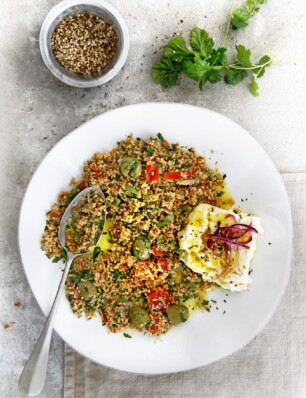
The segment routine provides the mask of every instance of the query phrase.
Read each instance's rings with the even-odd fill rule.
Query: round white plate
[[[270,320],[284,293],[289,278],[292,249],[292,224],[289,200],[282,180],[274,165],[263,150],[248,133],[232,121],[221,115],[205,109],[188,105],[167,103],[146,103],[120,108],[103,114],[89,121],[62,139],[46,156],[35,173],[27,189],[21,210],[19,228],[19,242],[21,257],[30,286],[44,314],[49,313],[62,273],[58,264],[51,263],[40,248],[40,240],[45,224],[45,215],[61,190],[67,188],[72,177],[81,176],[83,163],[96,152],[109,150],[116,146],[116,142],[124,138],[131,132],[137,137],[146,138],[160,131],[169,142],[177,142],[188,147],[195,146],[199,154],[205,154],[211,167],[217,163],[222,173],[227,175],[228,186],[236,201],[245,211],[254,213],[261,218],[265,234],[258,238],[258,247],[253,264],[252,283],[248,292],[229,293],[219,290],[212,295],[217,302],[209,312],[195,312],[186,323],[174,327],[164,336],[157,338],[134,331],[128,331],[132,338],[125,338],[122,333],[112,334],[102,325],[99,317],[89,320],[75,318],[63,294],[55,323],[55,330],[68,344],[81,354],[102,365],[121,370],[145,374],[159,374],[176,372],[204,366],[239,350],[252,340]]]

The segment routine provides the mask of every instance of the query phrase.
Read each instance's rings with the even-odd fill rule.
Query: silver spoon
[[[67,253],[67,258],[65,268],[51,310],[41,334],[26,364],[20,377],[18,387],[21,392],[30,396],[34,396],[38,394],[42,391],[45,382],[48,360],[51,337],[53,329],[54,320],[65,284],[71,264],[76,257],[85,253],[73,253],[68,251],[65,240],[65,229],[67,220],[71,215],[71,211],[90,191],[95,191],[105,200],[104,194],[100,188],[89,187],[83,190],[74,198],[67,208],[62,217],[59,228],[58,237],[61,244]],[[104,226],[106,219],[106,211],[104,217]]]

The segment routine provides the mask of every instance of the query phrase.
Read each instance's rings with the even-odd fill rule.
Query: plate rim
[[[270,164],[278,178],[286,199],[288,212],[290,230],[288,231],[291,238],[288,244],[289,258],[284,282],[277,301],[274,308],[269,315],[262,326],[251,339],[229,353],[218,358],[210,361],[205,364],[174,371],[168,371],[157,373],[141,373],[113,367],[106,365],[94,360],[81,352],[75,347],[67,342],[54,327],[53,330],[62,340],[66,344],[80,355],[86,358],[97,365],[113,370],[135,375],[158,376],[158,375],[173,374],[200,369],[227,358],[234,354],[239,352],[245,347],[249,345],[263,330],[271,321],[284,297],[290,278],[292,268],[293,256],[294,252],[293,248],[294,234],[292,210],[290,199],[285,185],[280,173],[272,160],[265,150],[250,133],[232,119],[220,113],[204,107],[186,103],[161,101],[163,102],[143,102],[131,104],[109,110],[98,115],[88,120],[76,127],[55,143],[43,157],[32,174],[27,186],[19,209],[17,238],[19,258],[28,284],[42,314],[47,318],[48,316],[42,308],[31,286],[22,257],[20,240],[21,241],[20,231],[21,221],[25,201],[34,179],[41,165],[51,154],[61,144],[68,138],[86,125],[91,123],[107,114],[119,112],[123,109],[155,106],[177,106],[183,108],[193,108],[213,114],[218,117],[225,120],[233,125],[241,131],[245,135],[252,140],[254,145],[261,150]]]

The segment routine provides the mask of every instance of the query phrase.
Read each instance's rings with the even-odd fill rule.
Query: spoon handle
[[[55,317],[68,274],[72,262],[75,256],[68,252],[67,257],[67,261],[51,310],[44,327],[38,340],[26,364],[20,377],[18,387],[21,392],[30,396],[34,396],[38,394],[42,391],[45,382],[48,360],[53,325]]]

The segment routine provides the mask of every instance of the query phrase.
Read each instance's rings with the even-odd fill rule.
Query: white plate
[[[72,177],[81,175],[83,163],[96,152],[110,150],[129,133],[133,132],[136,137],[146,138],[160,132],[171,142],[178,142],[189,147],[194,145],[200,154],[206,154],[212,167],[217,161],[222,173],[226,173],[229,188],[238,204],[246,211],[250,211],[261,217],[265,233],[258,241],[258,248],[253,264],[253,282],[249,291],[229,294],[220,290],[212,295],[219,304],[209,312],[200,312],[192,314],[187,323],[174,327],[161,338],[144,335],[136,331],[130,331],[131,339],[125,338],[122,333],[112,334],[102,325],[99,317],[89,321],[83,318],[78,319],[74,316],[63,294],[55,323],[55,330],[68,344],[81,354],[102,365],[121,370],[145,374],[158,374],[182,371],[204,366],[239,350],[252,340],[268,322],[283,296],[289,278],[292,249],[292,224],[289,200],[283,182],[275,167],[264,151],[247,132],[227,118],[206,109],[181,104],[161,103],[150,103],[124,107],[105,113],[86,123],[61,140],[46,156],[35,173],[28,187],[21,209],[19,228],[19,242],[21,257],[30,286],[44,314],[48,315],[62,274],[58,265],[50,262],[40,248],[40,240],[45,224],[45,215],[61,190],[67,188]]]

